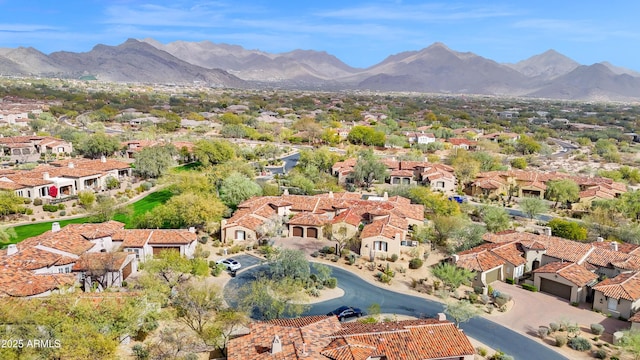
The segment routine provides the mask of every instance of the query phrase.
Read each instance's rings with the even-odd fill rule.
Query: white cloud
[[[45,31],[60,30],[62,28],[49,25],[39,24],[0,24],[0,32],[34,32]]]

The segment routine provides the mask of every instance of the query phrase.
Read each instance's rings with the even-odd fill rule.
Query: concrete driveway
[[[592,311],[588,304],[582,304],[580,308],[572,306],[566,300],[544,293],[528,291],[516,286],[500,282],[493,282],[492,287],[497,290],[512,295],[514,306],[506,313],[495,312],[488,318],[495,322],[519,332],[531,335],[536,335],[539,326],[547,326],[552,322],[558,323],[564,320],[579,324],[584,328],[589,329],[590,324],[598,323],[604,326],[607,333],[629,329],[630,323],[616,319],[607,317],[602,314]]]

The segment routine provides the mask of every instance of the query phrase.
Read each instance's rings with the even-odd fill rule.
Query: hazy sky
[[[501,62],[517,62],[552,48],[586,66],[599,61],[609,61],[615,65],[640,70],[640,28],[638,18],[640,1],[564,1],[560,0],[510,1],[393,1],[373,0],[365,1],[247,0],[195,1],[82,0],[39,1],[27,0],[0,0],[0,47],[32,46],[45,53],[62,50],[78,52],[88,51],[96,44],[117,45],[129,38],[141,39],[149,37],[164,43],[180,40],[234,44],[270,52],[285,52],[296,49],[309,49],[325,51],[354,67],[366,67],[378,63],[389,55],[410,50],[420,50],[435,42],[442,42],[455,51],[467,51]]]

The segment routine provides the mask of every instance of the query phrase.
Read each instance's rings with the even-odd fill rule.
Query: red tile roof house
[[[251,198],[239,205],[238,209],[230,219],[223,220],[221,226],[221,238],[224,243],[233,240],[255,241],[259,239],[261,227],[276,217],[289,218],[287,225],[288,231],[284,235],[315,239],[329,236],[323,232],[326,225],[331,225],[331,230],[334,234],[342,227],[346,228],[348,233],[355,233],[362,224],[360,253],[364,255],[383,256],[401,253],[402,249],[409,249],[417,244],[408,237],[410,227],[424,224],[424,206],[411,204],[409,199],[396,196],[392,197],[383,197],[378,200],[360,200],[361,195],[356,193],[331,193],[312,196],[294,195],[271,196]]]
[[[21,163],[29,162],[33,162],[40,160],[41,154],[47,153],[58,154],[70,154],[73,150],[72,144],[60,139],[48,136],[16,136],[14,137],[4,137],[0,138],[0,155],[9,157],[11,162],[17,161]]]
[[[606,279],[593,287],[594,293],[594,298],[593,309],[597,310],[615,317],[630,319],[634,315],[637,319],[638,310],[640,310],[640,272],[629,272],[623,273],[613,278]]]
[[[192,258],[197,245],[197,236],[193,227],[189,229],[134,229],[120,230],[113,234],[113,243],[119,245],[120,249],[128,253],[134,253],[136,258],[142,263],[163,251],[177,251],[183,256]]]
[[[230,340],[227,346],[227,360],[237,360],[282,359],[337,360],[350,359],[355,360],[392,359],[457,359],[470,360],[474,359],[475,350],[466,335],[451,322],[444,320],[444,314],[440,314],[440,319],[407,320],[395,322],[368,324],[354,322],[342,323],[334,316],[311,316],[294,319],[280,319],[250,324],[250,333]]]
[[[138,271],[138,261],[135,243],[139,242],[143,244],[140,250],[149,250],[149,256],[139,258],[143,261],[157,252],[156,249],[168,249],[177,250],[187,256],[192,256],[196,243],[196,234],[188,230],[124,230],[124,224],[116,221],[109,221],[101,224],[70,224],[60,229],[59,223],[53,223],[52,229],[38,236],[27,239],[0,252],[0,296],[15,296],[28,297],[45,296],[57,291],[80,284],[86,292],[92,289],[103,290],[109,287],[119,287],[128,276]]]
[[[510,231],[494,234],[486,234],[483,238],[487,243],[476,247],[453,256],[454,262],[459,266],[476,272],[478,275],[474,281],[474,286],[488,286],[492,281],[516,278],[532,270],[533,278],[532,284],[544,292],[558,296],[572,302],[591,301],[589,294],[591,287],[596,284],[599,276],[614,278],[620,274],[630,271],[640,270],[639,246],[600,241],[592,243],[583,243],[552,236]]]
[[[131,176],[131,165],[127,162],[111,159],[102,158],[97,160],[81,159],[66,160],[53,162],[49,165],[41,165],[31,170],[5,170],[0,173],[0,189],[13,190],[19,196],[31,199],[41,198],[47,200],[72,196],[83,190],[102,191],[106,189],[107,178],[112,177],[121,180]],[[55,198],[49,194],[53,186],[57,191]]]

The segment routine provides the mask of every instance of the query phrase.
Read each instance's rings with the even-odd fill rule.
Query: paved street
[[[334,277],[338,278],[338,286],[343,289],[345,293],[342,297],[315,304],[311,308],[305,315],[312,315],[325,314],[341,305],[349,305],[366,309],[375,302],[380,305],[382,313],[386,313],[419,317],[432,316],[443,310],[443,305],[435,301],[391,291],[368,283],[352,273],[337,267],[332,267]],[[564,356],[519,333],[497,323],[483,318],[477,318],[461,325],[466,334],[492,348],[501,350],[508,354],[514,355],[518,360],[561,359],[567,359]],[[242,271],[225,286],[224,293],[225,299],[229,304],[233,304],[237,301],[233,297],[236,289],[246,283],[253,280],[255,272],[260,270],[260,265]],[[234,257],[243,263],[248,260],[243,256]]]

